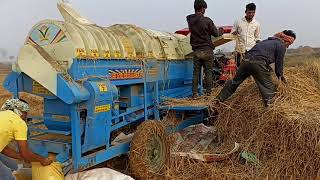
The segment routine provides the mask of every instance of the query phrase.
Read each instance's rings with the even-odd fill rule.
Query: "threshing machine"
[[[203,111],[206,107],[170,107],[160,105],[167,98],[183,98],[191,95],[191,87],[193,66],[192,59],[184,58],[192,52],[189,42],[189,36],[145,29],[132,25],[115,25],[108,27],[101,27],[83,17],[68,4],[64,3],[58,3],[58,7],[65,21],[49,20],[41,21],[32,28],[27,37],[10,74],[5,78],[4,87],[12,93],[14,97],[19,97],[20,91],[43,97],[44,101],[43,117],[32,117],[41,121],[29,125],[30,136],[28,141],[30,146],[35,153],[46,156],[50,153],[57,154],[56,159],[65,165],[72,164],[73,170],[78,171],[83,170],[128,152],[130,147],[130,141],[114,145],[110,142],[114,139],[112,134],[120,129],[149,119],[160,120],[164,112],[169,108],[173,109],[177,112],[190,112],[185,120],[173,130],[180,129],[199,122],[204,118]],[[227,34],[213,41],[218,45],[231,41],[232,37]],[[158,156],[155,150],[153,156]]]

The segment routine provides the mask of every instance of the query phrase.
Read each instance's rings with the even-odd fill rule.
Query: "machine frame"
[[[204,118],[204,111],[206,107],[185,106],[183,107],[177,106],[172,107],[160,105],[168,98],[183,98],[191,95],[192,69],[193,64],[191,60],[181,60],[177,61],[169,60],[164,60],[160,61],[154,60],[135,61],[114,59],[116,60],[96,60],[95,62],[82,59],[75,59],[73,64],[69,70],[69,73],[76,84],[79,84],[89,91],[90,98],[88,98],[84,90],[82,96],[88,100],[68,104],[64,102],[59,98],[51,94],[24,73],[12,72],[8,75],[3,86],[13,93],[14,97],[19,98],[19,92],[25,92],[38,95],[44,98],[44,117],[30,117],[39,120],[37,123],[29,124],[29,145],[34,152],[43,156],[48,156],[48,152],[57,154],[56,159],[66,167],[66,172],[72,168],[75,172],[84,170],[88,168],[104,162],[121,155],[129,152],[130,148],[130,142],[126,142],[115,145],[111,145],[111,134],[121,128],[151,119],[160,120],[163,115],[168,111],[173,110],[178,114],[185,113],[191,114],[191,116],[175,127],[168,128],[168,132],[174,132],[194,124],[201,122]],[[135,68],[138,74],[129,74],[118,77],[111,73],[116,68],[129,71]],[[73,86],[62,86],[64,79],[58,76],[58,86],[62,91]],[[131,100],[129,106],[123,105],[124,100]],[[176,84],[181,83],[179,86],[170,85],[170,79]],[[112,111],[118,108],[126,109],[115,113]],[[86,118],[83,117],[83,109],[86,109]],[[45,126],[54,128],[52,129],[40,128]],[[70,122],[70,128],[64,124]],[[62,99],[70,99],[70,97],[62,97]],[[67,93],[61,96],[71,96]],[[115,99],[117,92],[119,96]],[[57,122],[61,124],[51,124]],[[101,133],[106,134],[101,137]],[[69,85],[73,83],[68,82]]]

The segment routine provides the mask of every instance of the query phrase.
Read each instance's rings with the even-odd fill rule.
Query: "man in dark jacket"
[[[234,79],[227,82],[223,89],[216,98],[218,101],[222,102],[229,98],[236,90],[243,81],[250,76],[253,76],[262,96],[266,108],[275,94],[275,86],[272,80],[272,69],[269,64],[275,63],[275,74],[282,82],[287,83],[287,82],[283,74],[284,58],[286,50],[294,41],[296,38],[296,34],[291,30],[285,30],[285,31],[278,33],[273,37],[269,37],[269,38],[257,44],[250,50],[249,50],[244,59],[238,70]]]
[[[221,29],[219,32],[212,20],[209,18],[204,16],[207,5],[204,0],[195,0],[194,4],[195,14],[190,14],[192,15],[187,16],[187,20],[190,32],[191,32],[191,37],[190,41],[192,48],[194,52],[194,62],[193,81],[192,85],[193,97],[198,96],[198,87],[201,70],[201,67],[204,67],[205,71],[206,83],[206,87],[205,87],[207,95],[211,93],[213,83],[212,80],[212,73],[214,56],[213,51],[215,47],[212,42],[211,36],[217,37],[223,33]]]

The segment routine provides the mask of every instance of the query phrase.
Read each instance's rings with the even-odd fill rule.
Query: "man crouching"
[[[44,166],[50,165],[53,161],[48,158],[45,158],[35,154],[28,148],[27,137],[27,133],[28,129],[26,123],[28,111],[30,110],[29,106],[26,101],[18,99],[10,99],[5,102],[1,109],[0,116],[0,170],[0,180],[13,180],[15,179],[11,171],[16,170],[17,166],[15,162],[11,158],[28,162],[40,162]],[[7,146],[14,140],[17,142],[19,153]]]
[[[258,43],[252,49],[248,51],[242,63],[236,73],[236,75],[233,80],[228,81],[224,87],[216,98],[217,102],[222,102],[228,99],[236,90],[241,83],[250,76],[253,76],[262,96],[264,104],[266,108],[275,94],[275,86],[272,80],[272,69],[269,64],[275,63],[275,74],[281,81],[285,83],[287,82],[283,74],[284,60],[286,49],[294,42],[296,38],[296,34],[291,30],[283,30],[285,31],[276,34],[272,37]]]

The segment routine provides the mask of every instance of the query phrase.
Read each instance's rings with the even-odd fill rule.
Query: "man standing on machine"
[[[193,97],[198,97],[198,87],[200,76],[201,71],[201,67],[204,67],[205,77],[206,81],[204,89],[206,89],[206,94],[210,95],[213,86],[212,73],[214,57],[213,51],[215,48],[212,42],[211,36],[217,37],[223,34],[223,29],[218,30],[213,22],[210,18],[204,16],[205,12],[207,8],[207,3],[203,0],[195,0],[194,7],[195,13],[187,16],[187,20],[190,32],[191,32],[191,37],[190,41],[192,48],[194,52],[194,61],[193,80],[192,87]]]

